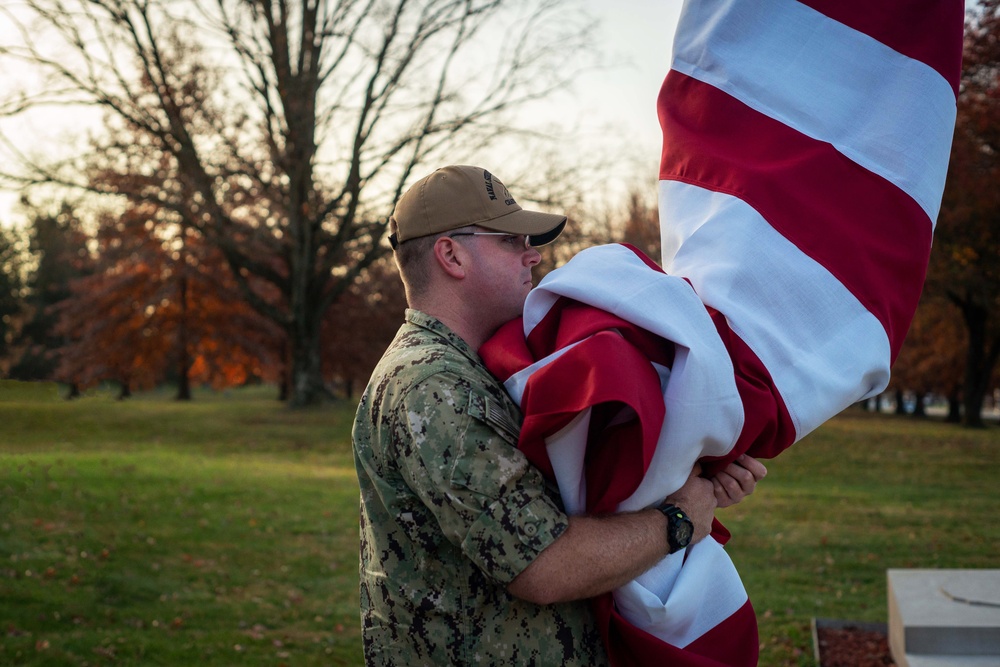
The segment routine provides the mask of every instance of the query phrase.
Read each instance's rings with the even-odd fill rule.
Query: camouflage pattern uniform
[[[378,365],[360,403],[353,433],[356,465],[361,489],[361,609],[365,657],[368,665],[432,666],[459,665],[604,665],[608,661],[587,602],[540,606],[512,597],[505,586],[569,526],[554,490],[516,448],[520,419],[519,410],[469,346],[439,320],[409,309],[403,326]]]

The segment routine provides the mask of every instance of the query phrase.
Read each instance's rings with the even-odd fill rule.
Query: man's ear
[[[462,246],[449,237],[445,236],[437,239],[433,247],[433,251],[435,259],[440,267],[450,276],[457,279],[464,279],[466,272],[469,257]]]

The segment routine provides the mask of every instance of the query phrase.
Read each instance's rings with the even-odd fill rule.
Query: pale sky
[[[585,75],[577,84],[575,94],[581,102],[581,117],[599,119],[615,125],[635,144],[635,149],[650,153],[655,164],[659,156],[660,133],[655,106],[660,87],[669,67],[671,45],[681,6],[681,0],[584,0],[584,4],[593,15],[599,18],[605,54],[611,66],[606,70]]]
[[[584,0],[584,4],[593,15],[599,18],[605,55],[611,65],[605,70],[588,74],[580,79],[573,94],[578,102],[579,119],[583,119],[579,139],[583,145],[600,144],[606,148],[610,145],[618,155],[628,160],[654,183],[661,149],[661,134],[656,112],[656,100],[662,83],[668,71],[673,37],[682,4],[681,0]],[[621,174],[622,181],[634,182],[634,174]]]
[[[575,129],[578,148],[593,142],[601,145],[601,150],[613,150],[655,171],[660,145],[660,135],[655,108],[656,95],[668,68],[671,44],[681,5],[680,0],[580,0],[600,22],[600,36],[609,66],[606,70],[585,74],[578,82],[570,97],[553,102],[550,114],[542,112],[539,123],[556,122]],[[87,114],[69,113],[64,109],[18,123],[15,133],[23,141],[25,137],[40,136],[55,146],[59,144],[59,137],[86,129],[89,123]],[[0,191],[0,224],[21,223],[15,208],[19,193]]]

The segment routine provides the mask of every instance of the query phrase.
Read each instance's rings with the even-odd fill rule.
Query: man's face
[[[483,316],[493,327],[498,327],[504,323],[521,315],[525,299],[532,287],[532,269],[540,260],[540,255],[536,249],[526,245],[524,235],[498,234],[488,230],[475,229],[476,232],[489,232],[488,235],[459,234],[454,239],[464,244],[474,258],[475,264],[469,276],[473,281],[470,285],[471,293],[479,302]]]

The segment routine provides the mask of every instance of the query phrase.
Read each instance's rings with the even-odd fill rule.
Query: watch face
[[[668,518],[667,536],[671,549],[670,554],[678,551],[688,546],[693,538],[694,528],[692,521],[678,508],[671,504],[665,502],[657,508]]]
[[[690,542],[693,536],[693,526],[690,520],[678,520],[675,525],[675,538],[678,545],[682,547],[687,546]]]

